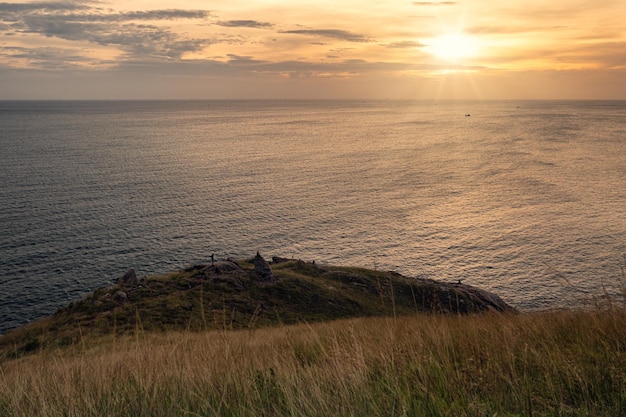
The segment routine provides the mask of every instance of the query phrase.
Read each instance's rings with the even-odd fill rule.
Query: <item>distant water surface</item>
[[[517,308],[529,310],[592,305],[606,296],[618,297],[626,247],[626,102],[447,102],[251,101],[0,102],[0,333],[48,314],[99,287],[106,286],[132,266],[142,275],[168,272],[216,257],[248,258],[259,251],[268,258],[274,255],[396,271],[406,275],[469,283],[495,292]]]

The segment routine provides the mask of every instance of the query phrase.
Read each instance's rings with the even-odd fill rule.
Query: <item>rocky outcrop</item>
[[[222,261],[215,261],[210,265],[207,266],[202,269],[202,273],[207,277],[219,275],[225,275],[229,274],[244,275],[246,274],[245,270],[240,267],[236,262],[229,260]]]
[[[274,264],[278,264],[292,261],[295,259],[286,258],[275,256],[272,257],[272,263]]]
[[[19,347],[20,341],[28,338],[40,340],[42,334],[59,334],[65,339],[81,340],[88,331],[98,334],[112,332],[129,334],[136,331],[139,325],[144,331],[224,329],[241,329],[256,326],[280,325],[360,317],[413,314],[420,312],[427,314],[469,314],[487,312],[516,312],[496,294],[461,283],[449,283],[356,267],[344,267],[276,257],[270,265],[258,252],[255,258],[240,262],[211,259],[211,265],[195,265],[173,273],[138,279],[134,269],[129,269],[112,287],[96,289],[93,293],[58,310],[54,315],[32,325],[4,343],[11,352],[28,349]]]
[[[416,289],[421,292],[426,290],[429,301],[423,309],[427,311],[430,310],[435,313],[446,313],[465,314],[483,312],[510,312],[515,314],[516,310],[505,302],[497,295],[488,291],[459,282],[455,283],[450,283],[420,278],[415,280]]]
[[[114,295],[113,297],[116,301],[123,302],[127,300],[128,298],[128,296],[126,292],[122,291],[117,291]]]
[[[510,312],[514,312],[516,310],[506,303],[497,295],[488,291],[465,284],[459,283],[449,284],[457,291],[463,291],[470,298],[474,299],[477,305],[483,305],[483,311]]]
[[[131,267],[122,277],[118,278],[117,283],[122,286],[135,286],[139,284],[139,282],[137,278],[135,270]]]
[[[270,266],[268,262],[261,256],[258,251],[253,261],[254,265],[254,272],[258,278],[259,281],[264,282],[276,282],[274,277]]]

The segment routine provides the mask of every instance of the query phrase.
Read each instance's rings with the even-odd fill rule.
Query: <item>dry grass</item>
[[[623,308],[608,311],[543,313],[514,315],[488,314],[472,316],[424,316],[358,319],[319,324],[241,331],[184,332],[159,334],[138,332],[133,337],[86,339],[83,344],[60,350],[45,350],[33,355],[0,363],[0,416],[13,416],[405,416],[626,416],[626,313]]]

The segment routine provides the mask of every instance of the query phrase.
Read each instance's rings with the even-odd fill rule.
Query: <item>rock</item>
[[[119,285],[126,286],[135,286],[139,284],[136,274],[135,270],[131,267],[122,277],[118,278],[117,282]]]
[[[194,265],[184,269],[185,272],[192,272],[199,271],[205,268],[207,266],[205,265]]]
[[[497,295],[488,291],[462,283],[458,280],[454,283],[448,283],[423,279],[419,280],[423,282],[430,281],[437,289],[430,304],[433,311],[445,313],[459,313],[463,314],[472,313],[493,311],[494,312],[502,312],[517,313],[516,309],[510,306]]]
[[[516,312],[516,310],[503,301],[497,294],[475,287],[466,284],[462,284],[459,279],[459,283],[451,284],[455,289],[460,290],[466,293],[471,297],[478,300],[478,304],[482,306],[484,311],[512,312]]]
[[[294,260],[292,259],[280,257],[274,256],[272,258],[272,263],[277,264],[288,262]]]
[[[233,274],[244,275],[246,274],[245,270],[240,267],[236,262],[229,260],[223,261],[217,261],[212,264],[207,266],[202,269],[202,273],[203,273],[205,277],[209,277],[217,275],[228,274]]]
[[[121,291],[117,291],[114,295],[114,299],[122,302],[127,300],[128,296],[126,292]]]
[[[257,253],[254,259],[254,272],[259,278],[260,282],[275,282],[275,280],[270,266],[268,262],[257,252]]]

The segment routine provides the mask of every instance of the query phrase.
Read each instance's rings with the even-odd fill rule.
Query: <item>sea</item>
[[[274,255],[333,265],[360,266],[446,282],[460,281],[491,291],[521,311],[584,308],[623,302],[626,279],[626,101],[368,101],[244,101],[0,101],[0,333],[48,315],[100,287],[110,286],[131,267],[141,276],[165,273],[216,259],[247,259],[259,252],[268,260]]]

